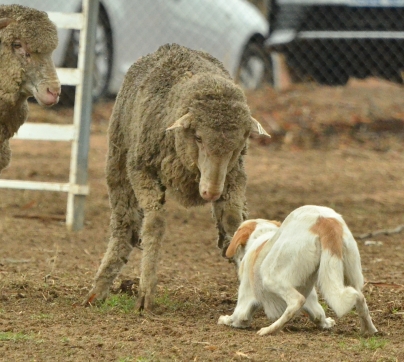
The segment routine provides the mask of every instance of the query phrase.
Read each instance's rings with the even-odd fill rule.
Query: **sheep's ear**
[[[258,222],[251,220],[251,221],[247,221],[242,224],[238,229],[234,235],[226,251],[226,257],[228,258],[232,258],[236,253],[238,247],[241,246],[245,246],[247,243],[251,235],[254,231]]]
[[[187,113],[175,121],[171,126],[166,129],[166,131],[170,131],[180,127],[187,128],[189,127],[190,123],[191,115],[192,117],[191,113]]]
[[[251,117],[252,123],[252,127],[251,132],[253,133],[257,133],[258,135],[262,135],[270,138],[271,137],[265,130],[262,126],[255,118]]]
[[[2,29],[6,27],[12,22],[13,22],[13,19],[9,18],[0,18],[0,29]]]

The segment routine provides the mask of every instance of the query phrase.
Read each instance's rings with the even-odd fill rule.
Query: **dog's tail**
[[[319,217],[317,221],[311,229],[315,233],[319,236],[321,247],[321,255],[318,276],[318,283],[324,297],[327,302],[339,317],[341,317],[350,311],[354,306],[359,295],[355,289],[349,286],[347,288],[344,284],[344,274],[343,251],[344,247],[343,232],[343,226],[341,222],[334,218],[329,218]]]

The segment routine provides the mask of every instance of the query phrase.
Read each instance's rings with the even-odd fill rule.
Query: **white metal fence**
[[[98,0],[83,0],[82,13],[65,13],[49,12],[49,18],[60,28],[80,30],[80,46],[78,54],[78,68],[57,68],[57,73],[62,84],[76,87],[73,123],[66,125],[43,123],[25,123],[14,138],[30,141],[40,140],[66,142],[72,142],[69,182],[65,183],[16,180],[0,180],[0,188],[66,192],[68,196],[67,201],[66,224],[71,230],[77,230],[83,227],[84,219],[84,207],[85,197],[89,191],[87,183],[87,163],[91,117],[92,99],[91,95],[95,37],[98,12]]]

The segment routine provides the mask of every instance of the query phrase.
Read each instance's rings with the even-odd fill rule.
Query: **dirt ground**
[[[58,193],[0,189],[0,361],[9,361],[281,361],[404,361],[404,232],[358,239],[366,284],[364,290],[374,323],[380,332],[373,338],[362,338],[359,333],[359,321],[355,310],[339,320],[322,302],[327,314],[337,320],[333,330],[317,330],[304,314],[297,316],[277,335],[261,337],[255,333],[270,322],[259,312],[248,330],[238,330],[216,324],[220,315],[232,313],[236,303],[238,285],[234,266],[222,258],[216,246],[216,234],[209,207],[185,209],[169,201],[168,229],[162,252],[156,306],[153,313],[139,315],[134,309],[135,296],[121,290],[121,281],[137,281],[141,251],[135,249],[117,281],[109,299],[101,306],[85,308],[80,305],[90,286],[106,247],[108,238],[109,206],[104,174],[104,164],[107,147],[106,132],[112,102],[96,106],[92,125],[89,176],[90,194],[87,199],[85,228],[78,232],[67,232],[64,222],[67,195]],[[345,88],[330,88],[307,85],[294,87],[280,93],[267,89],[248,95],[253,114],[273,135],[272,141],[264,145],[252,139],[246,163],[249,179],[247,196],[251,216],[282,220],[296,207],[306,204],[328,205],[343,215],[354,234],[394,228],[404,223],[403,88],[390,84],[372,80],[365,82],[352,82]],[[14,140],[12,164],[1,174],[2,178],[53,181],[67,181],[70,152],[70,145]],[[64,109],[44,111],[31,103],[31,122],[44,117],[61,123],[69,121],[72,111]]]

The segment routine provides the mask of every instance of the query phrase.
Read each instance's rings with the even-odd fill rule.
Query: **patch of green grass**
[[[22,341],[31,340],[33,339],[32,335],[21,333],[23,332],[15,332],[17,333],[11,332],[0,332],[0,341],[7,341],[18,342]]]
[[[329,309],[329,307],[327,303],[323,301],[321,301],[320,304],[325,312],[327,312]]]
[[[347,349],[347,345],[345,341],[339,341],[338,344],[339,348],[346,350]]]
[[[136,362],[154,362],[159,360],[154,358],[154,352],[145,352],[149,355],[148,357],[144,356],[137,357],[135,360],[132,361]]]
[[[122,357],[117,360],[117,362],[153,362],[157,361],[154,357],[154,352],[146,352],[147,356],[132,357],[130,356]]]
[[[62,337],[60,341],[64,344],[68,344],[70,341],[71,340],[67,337]]]
[[[49,320],[53,318],[53,315],[51,314],[42,313],[40,314],[35,314],[31,316],[31,319],[36,320]]]
[[[132,362],[135,360],[131,357],[123,357],[121,358],[120,358],[116,361],[119,362]]]
[[[180,309],[183,309],[187,307],[187,303],[183,303],[176,300],[172,299],[172,297],[167,289],[165,289],[164,293],[155,297],[155,303],[160,306],[164,307],[170,311],[176,311]]]
[[[361,338],[360,341],[360,345],[362,349],[365,349],[376,350],[380,348],[383,348],[388,342],[388,341],[379,337],[375,336],[368,338]]]
[[[134,298],[125,294],[115,294],[117,295],[113,295],[108,298],[100,305],[99,309],[101,312],[105,312],[116,311],[122,313],[129,313],[134,311],[135,309],[135,305],[136,303]]]

